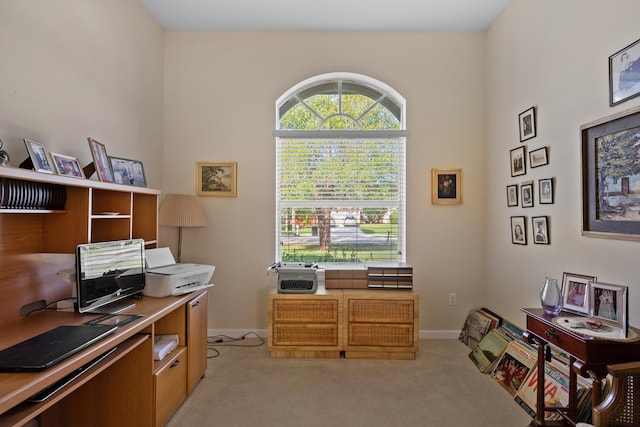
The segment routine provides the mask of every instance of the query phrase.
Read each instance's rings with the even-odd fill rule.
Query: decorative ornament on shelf
[[[3,149],[4,142],[3,144],[3,142],[0,138],[0,166],[5,166],[9,165],[10,157],[7,151]]]
[[[562,295],[558,283],[557,279],[545,277],[545,281],[540,295],[542,307],[545,313],[553,315],[557,315],[561,311],[562,307]]]

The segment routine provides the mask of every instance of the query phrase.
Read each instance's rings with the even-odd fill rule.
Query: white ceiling
[[[485,31],[512,0],[139,0],[163,29],[168,30],[310,31]]]

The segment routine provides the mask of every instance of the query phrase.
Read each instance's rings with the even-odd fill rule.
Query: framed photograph
[[[526,159],[525,148],[526,147],[522,146],[515,149],[510,150],[510,159],[511,175],[512,177],[524,175],[526,174]]]
[[[524,183],[520,184],[521,194],[521,204],[523,208],[528,208],[534,206],[534,195],[533,182],[532,181]]]
[[[54,153],[52,151],[51,156],[57,172],[59,175],[70,176],[80,178],[85,178],[83,171],[78,162],[77,158],[60,154]]]
[[[529,164],[531,168],[535,168],[541,166],[548,165],[548,157],[547,153],[548,153],[547,147],[543,147],[535,150],[529,151]]]
[[[590,317],[601,319],[613,326],[622,329],[626,335],[628,328],[628,288],[625,286],[621,286],[596,282],[591,282],[589,294],[590,296]]]
[[[550,239],[548,223],[548,216],[538,216],[536,217],[532,217],[533,242],[535,244],[550,245]]]
[[[106,147],[101,143],[91,138],[88,138],[88,141],[93,159],[94,163],[95,171],[97,174],[99,180],[103,182],[114,182],[114,177],[111,168],[108,156],[107,157]]]
[[[507,193],[507,206],[509,207],[518,206],[518,186],[519,185],[515,184],[513,185],[509,185],[506,187]]]
[[[112,156],[109,156],[110,163],[115,183],[147,187],[146,179],[142,162],[135,160],[126,159]]]
[[[462,169],[431,169],[432,179],[431,185],[432,189],[432,204],[462,204]]]
[[[53,166],[49,160],[43,144],[28,139],[24,139],[25,144],[31,161],[33,165],[33,169],[38,172],[50,173],[50,174],[54,173]]]
[[[581,126],[582,164],[582,234],[586,236],[628,240],[640,240],[640,199],[637,194],[640,177],[637,166],[637,160],[640,156],[640,146],[637,141],[640,136],[640,107],[634,108]]]
[[[196,193],[201,196],[212,196],[237,197],[237,162],[197,162],[197,166],[196,171],[197,175],[196,180],[197,184]]]
[[[564,272],[563,275],[562,289],[563,299],[563,310],[572,312],[586,316],[588,316],[590,306],[589,287],[589,283],[597,280],[595,276],[588,276]]]
[[[538,179],[538,184],[539,204],[554,204],[554,193],[553,178]]]
[[[638,40],[609,57],[609,81],[610,107],[620,103],[640,95],[640,40]]]
[[[527,239],[526,222],[524,216],[511,216],[511,235],[513,244],[526,245],[527,243]]]
[[[535,107],[530,107],[530,108],[519,114],[519,120],[520,142],[536,137],[536,122]]]

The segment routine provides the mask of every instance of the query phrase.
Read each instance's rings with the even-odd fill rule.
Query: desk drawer
[[[279,299],[273,300],[273,322],[323,323],[338,323],[338,299],[332,300],[315,299],[307,298],[305,299]]]
[[[170,354],[171,360],[156,373],[154,375],[155,399],[155,425],[160,426],[164,425],[175,411],[186,398],[187,381],[187,356],[186,347],[183,347],[174,354]]]
[[[570,354],[574,355],[578,359],[584,361],[586,360],[587,352],[586,345],[577,338],[565,332],[558,327],[553,327],[537,319],[527,316],[527,329],[534,334],[549,343],[561,348]]]

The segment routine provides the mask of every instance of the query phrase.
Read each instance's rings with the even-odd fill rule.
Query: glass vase
[[[556,315],[561,311],[562,305],[562,297],[560,289],[557,280],[552,278],[546,277],[542,290],[540,294],[542,308],[547,314]]]

